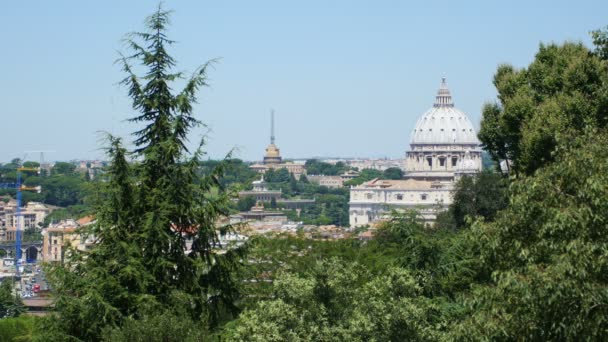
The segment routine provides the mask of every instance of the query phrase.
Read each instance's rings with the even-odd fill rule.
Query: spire
[[[444,77],[443,76],[442,81],[440,87],[437,93],[436,100],[434,104],[434,107],[454,107],[454,106],[451,95],[446,83],[446,78]]]
[[[270,143],[273,144],[274,144],[275,140],[274,129],[274,109],[271,109],[271,132]]]

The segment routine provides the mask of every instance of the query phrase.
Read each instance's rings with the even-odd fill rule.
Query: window
[[[446,158],[442,157],[440,158],[439,159],[440,165],[441,167],[445,166],[445,159]]]
[[[367,200],[368,199],[372,199],[372,195],[373,194],[369,193],[367,194],[366,195]]]
[[[397,194],[396,196],[397,200],[403,200],[403,195],[401,194]]]
[[[432,167],[432,157],[427,157],[426,159],[429,167]]]
[[[456,157],[452,157],[452,167],[455,167],[457,164],[458,158]]]
[[[427,200],[427,194],[421,194],[421,200]]]

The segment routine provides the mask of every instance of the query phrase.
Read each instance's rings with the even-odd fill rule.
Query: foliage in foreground
[[[21,299],[18,295],[13,293],[13,284],[12,279],[6,278],[0,282],[0,319],[6,317],[16,317],[25,311]]]
[[[275,299],[261,302],[252,310],[245,311],[239,319],[229,324],[225,336],[228,340],[243,341],[338,341],[403,340],[407,339],[420,340],[432,340],[436,338],[431,328],[437,320],[432,303],[422,295],[423,291],[419,279],[414,278],[410,272],[404,269],[392,268],[385,274],[370,279],[369,271],[357,263],[344,263],[335,258],[318,262],[303,276],[285,273],[275,281],[274,289]]]
[[[186,146],[189,131],[201,123],[191,114],[198,88],[205,85],[207,64],[198,69],[185,83],[184,89],[176,95],[171,92],[172,81],[182,78],[181,73],[170,73],[175,62],[165,49],[173,43],[165,36],[169,13],[160,9],[147,20],[148,32],[131,34],[127,40],[134,55],[120,59],[127,76],[122,83],[128,86],[134,109],[140,114],[130,120],[145,126],[135,133],[135,151],[129,153],[118,138],[109,137],[108,153],[111,163],[96,195],[97,201],[95,211],[97,223],[82,233],[93,234],[98,241],[92,250],[85,252],[71,251],[68,264],[53,266],[47,274],[57,294],[55,305],[57,315],[44,320],[39,330],[39,340],[99,340],[103,331],[112,339],[143,329],[159,320],[168,326],[174,315],[195,322],[206,322],[212,327],[239,311],[235,304],[239,292],[232,276],[241,256],[237,248],[219,254],[219,235],[228,231],[230,226],[216,227],[220,218],[227,216],[230,197],[218,180],[224,169],[222,163],[211,172],[200,174],[200,148],[191,155]],[[133,61],[139,62],[146,72],[142,78],[135,74]],[[150,317],[151,312],[165,312],[167,316]],[[110,330],[124,326],[126,330],[121,332]],[[129,163],[130,157],[137,163]]]
[[[471,316],[456,325],[456,336],[484,336],[490,339],[514,339],[523,337],[533,340],[605,340],[608,336],[608,272],[608,236],[607,231],[608,211],[608,152],[605,147],[608,142],[608,133],[592,130],[574,142],[560,145],[554,163],[538,171],[534,177],[529,177],[514,183],[509,208],[501,213],[494,223],[476,222],[471,231],[481,242],[481,258],[493,271],[493,282],[488,286],[477,286],[466,296]]]
[[[21,317],[4,318],[0,320],[0,341],[19,341],[24,342],[32,340],[32,335],[34,328],[35,322],[38,318],[31,316],[19,316]]]

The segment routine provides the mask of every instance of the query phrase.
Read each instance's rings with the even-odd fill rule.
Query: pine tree
[[[167,52],[167,47],[174,43],[165,36],[170,13],[159,8],[146,22],[148,31],[129,34],[127,44],[135,52],[118,60],[128,76],[121,82],[128,87],[133,107],[139,114],[130,120],[145,126],[134,133],[134,151],[129,153],[118,138],[109,137],[109,153],[111,165],[97,194],[96,224],[84,233],[95,235],[97,243],[90,252],[71,251],[70,260],[65,266],[54,267],[49,274],[58,294],[56,307],[61,319],[50,331],[60,331],[64,334],[87,340],[98,340],[104,329],[119,327],[128,318],[147,317],[151,314],[169,311],[189,314],[193,321],[208,321],[211,326],[217,326],[223,318],[238,311],[235,302],[239,294],[232,275],[241,257],[242,249],[230,249],[226,252],[218,253],[221,246],[219,237],[232,229],[229,225],[217,226],[228,214],[228,205],[232,196],[219,182],[227,163],[221,163],[210,173],[203,175],[200,169],[203,141],[192,154],[186,146],[189,130],[202,123],[194,117],[193,108],[199,88],[206,85],[206,72],[213,61],[205,63],[187,80],[184,89],[175,95],[171,92],[173,82],[184,78],[182,74],[171,72],[176,62]],[[140,78],[134,70],[141,66],[148,71]]]

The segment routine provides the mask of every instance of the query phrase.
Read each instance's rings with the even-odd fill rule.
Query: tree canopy
[[[527,68],[517,69],[509,65],[500,65],[494,77],[494,84],[498,91],[499,103],[489,103],[484,106],[479,137],[484,147],[496,161],[507,159],[514,174],[531,174],[539,168],[553,161],[558,138],[571,139],[581,134],[587,126],[605,127],[608,120],[608,64],[581,43],[541,44],[533,62]],[[596,43],[601,42],[601,38],[597,38]]]
[[[230,249],[219,254],[219,236],[229,230],[230,226],[218,226],[219,220],[227,215],[231,195],[219,182],[225,166],[222,162],[212,172],[200,173],[201,147],[192,153],[187,150],[188,131],[201,123],[192,115],[198,89],[206,84],[207,62],[186,79],[183,91],[173,94],[170,85],[184,76],[171,71],[176,62],[166,51],[173,42],[166,37],[169,12],[159,9],[146,20],[147,31],[132,33],[126,38],[132,54],[121,58],[119,62],[127,76],[122,82],[128,89],[136,115],[130,120],[144,126],[135,132],[134,151],[127,151],[119,138],[109,136],[107,152],[111,163],[95,194],[96,200],[94,210],[97,223],[82,232],[93,235],[97,242],[92,250],[83,252],[72,250],[69,254],[69,263],[50,268],[49,277],[57,293],[56,308],[60,319],[47,319],[41,339],[70,339],[99,340],[105,328],[120,327],[131,319],[145,318],[151,313],[162,312],[187,315],[186,319],[213,327],[238,310],[236,304],[238,290],[230,275],[240,259],[240,249]],[[143,77],[134,73],[140,68],[145,70]]]

